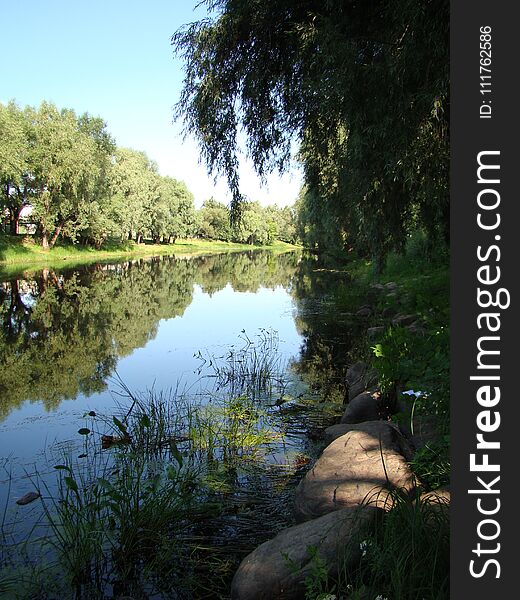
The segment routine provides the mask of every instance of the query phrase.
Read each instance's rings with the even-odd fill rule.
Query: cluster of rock
[[[360,537],[393,507],[393,491],[398,490],[413,502],[419,488],[409,463],[415,449],[430,441],[436,425],[425,421],[416,436],[407,435],[387,419],[400,408],[396,398],[383,394],[379,388],[377,375],[363,361],[352,365],[346,372],[347,405],[339,423],[324,430],[324,438],[327,445],[322,454],[300,482],[295,492],[294,509],[297,524],[283,530],[274,538],[262,544],[243,560],[233,579],[231,592],[232,600],[297,600],[305,597],[305,582],[316,567],[316,555],[331,577],[359,562],[361,554]],[[370,341],[380,339],[389,325],[404,327],[413,333],[424,334],[424,325],[416,315],[396,313],[390,306],[380,312],[365,303],[353,316],[362,320],[372,319],[386,324],[368,327],[367,336]],[[394,281],[386,284],[372,284],[375,293],[397,298],[395,304],[399,305],[398,286]],[[443,491],[420,496],[424,500],[444,508],[449,505],[449,492]]]
[[[349,368],[346,378],[349,402],[340,423],[325,429],[325,439],[329,443],[319,458],[298,485],[295,494],[295,514],[298,524],[283,530],[274,538],[262,544],[243,560],[233,579],[232,600],[300,599],[305,597],[304,584],[314,566],[316,553],[332,577],[338,570],[355,564],[360,558],[359,535],[369,527],[373,526],[383,513],[391,508],[391,491],[397,489],[413,495],[416,488],[414,476],[408,463],[412,454],[411,447],[395,425],[384,419],[386,414],[382,395],[376,386],[376,377],[364,363],[356,363]]]
[[[413,333],[421,334],[425,333],[424,323],[415,314],[408,314],[396,313],[392,307],[387,306],[377,316],[385,321],[390,321],[393,326],[397,326],[404,327]],[[386,284],[375,283],[370,287],[378,293],[385,293],[386,298],[396,298],[399,305],[398,285],[394,282],[389,282]],[[379,339],[387,329],[387,325],[370,326],[367,330],[367,338],[371,341]],[[355,316],[362,319],[367,319],[377,315],[373,306],[369,304],[364,304],[356,311]]]

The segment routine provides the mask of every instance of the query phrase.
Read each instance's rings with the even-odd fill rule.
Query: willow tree
[[[238,135],[245,133],[246,149],[261,177],[277,169],[283,171],[289,164],[294,141],[300,143],[300,157],[305,169],[306,182],[315,202],[325,203],[327,219],[336,223],[338,234],[382,257],[389,249],[401,247],[408,231],[414,227],[424,227],[432,238],[446,236],[448,229],[448,46],[449,4],[447,0],[368,0],[360,3],[353,0],[206,0],[210,17],[183,27],[172,38],[173,47],[185,60],[184,88],[176,107],[176,116],[184,119],[185,131],[195,135],[210,172],[226,175],[233,195],[233,209],[240,204]]]
[[[30,109],[22,110],[12,101],[6,105],[0,104],[0,211],[7,210],[9,217],[10,233],[16,235],[19,231],[19,222],[22,211],[31,204],[31,199],[34,192],[33,179],[30,170],[30,158],[33,145],[33,139],[30,123]]]
[[[114,146],[103,121],[85,115],[78,117],[72,109],[59,110],[53,103],[43,102],[36,111],[31,111],[32,117],[31,127],[34,134],[34,147],[31,155],[30,170],[33,177],[35,192],[31,203],[33,208],[32,217],[37,223],[37,228],[42,240],[42,246],[47,249],[54,246],[60,235],[75,240],[86,227],[92,208],[92,204],[99,201],[106,193],[107,187],[106,177],[110,167],[110,153]]]

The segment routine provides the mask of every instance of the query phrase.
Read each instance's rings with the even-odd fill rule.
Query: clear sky
[[[226,182],[208,177],[205,166],[199,164],[199,153],[193,140],[182,141],[181,123],[172,124],[172,108],[179,96],[183,77],[181,61],[174,57],[170,43],[171,36],[181,25],[205,17],[205,7],[196,8],[197,0],[0,0],[0,103],[14,98],[20,106],[39,105],[42,100],[52,101],[60,108],[72,108],[78,113],[88,112],[105,120],[118,145],[144,151],[158,163],[160,173],[184,180],[195,196],[197,206],[212,195],[222,201],[230,201]],[[267,188],[262,188],[250,165],[245,160],[240,169],[242,192],[252,200],[282,205],[293,204],[301,184],[301,173],[296,170],[285,177],[271,176]]]

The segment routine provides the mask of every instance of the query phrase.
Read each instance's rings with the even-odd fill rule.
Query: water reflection
[[[46,269],[27,277],[14,278],[0,282],[0,419],[4,419],[13,409],[21,406],[25,401],[42,402],[47,410],[56,409],[62,400],[75,398],[80,394],[88,396],[105,388],[107,379],[121,358],[129,355],[155,338],[160,321],[183,315],[198,290],[210,296],[230,285],[232,291],[256,292],[261,288],[289,287],[298,263],[298,256],[293,253],[276,256],[268,252],[250,252],[241,254],[208,256],[185,259],[158,257],[105,265],[97,264],[75,269],[57,271]],[[204,314],[199,314],[198,319],[204,321]],[[208,321],[206,331],[212,327]]]
[[[323,402],[327,401],[342,403],[346,392],[345,376],[348,366],[360,359],[360,341],[364,337],[366,325],[354,316],[353,311],[357,310],[362,298],[356,298],[352,288],[350,275],[344,268],[312,256],[308,256],[300,262],[293,281],[292,295],[296,308],[295,324],[303,340],[298,361],[294,365],[298,373]]]
[[[87,473],[92,460],[111,460],[110,448],[103,450],[103,438],[121,435],[110,419],[117,408],[110,376],[116,372],[132,392],[154,387],[155,393],[142,398],[160,400],[179,428],[159,441],[173,440],[176,452],[182,451],[183,460],[196,460],[199,492],[218,502],[219,512],[189,524],[184,540],[191,560],[180,571],[201,572],[190,597],[202,597],[197,587],[211,584],[225,597],[231,575],[243,556],[290,522],[293,489],[316,451],[316,435],[342,411],[344,373],[359,328],[341,300],[350,286],[348,276],[293,253],[279,256],[264,252],[180,259],[168,257],[56,271],[44,270],[34,275],[8,279],[0,284],[0,395],[2,454],[0,461],[0,501],[11,536],[5,550],[16,556],[17,543],[32,538],[35,525],[43,521],[40,501],[21,508],[14,501],[33,489],[44,490],[47,496],[56,497],[58,487],[56,465],[69,461]],[[250,356],[257,368],[250,370],[241,346],[261,328],[272,329],[283,345],[281,358],[260,348]],[[283,372],[274,396],[257,396],[242,385],[241,373],[263,373],[267,361],[270,373]],[[220,398],[203,381],[199,398],[193,393],[202,361],[208,374],[224,375],[215,382],[225,390]],[[167,392],[183,374],[191,381],[186,395]],[[218,581],[214,581],[211,561],[221,556],[227,568]],[[231,361],[238,386],[229,385],[226,368]],[[30,547],[31,557],[39,563],[39,543]],[[313,395],[294,373],[294,369],[319,394]],[[243,454],[254,437],[260,445]],[[86,426],[93,434],[87,438],[77,430]],[[140,583],[125,577],[127,585]]]

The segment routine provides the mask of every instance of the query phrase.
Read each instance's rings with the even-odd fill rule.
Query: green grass
[[[449,597],[449,549],[450,535],[448,506],[442,499],[432,498],[421,499],[411,502],[397,492],[394,495],[394,508],[378,522],[375,530],[360,536],[354,543],[358,543],[362,553],[361,564],[355,572],[345,572],[341,574],[335,590],[338,599],[361,600],[376,598],[384,598],[390,600],[443,600]]]
[[[169,255],[184,256],[214,253],[247,251],[261,249],[267,249],[277,252],[284,252],[293,250],[298,247],[279,241],[267,246],[255,246],[219,241],[212,241],[197,239],[187,239],[177,240],[175,244],[155,244],[147,243],[137,244],[133,241],[121,242],[106,242],[100,250],[68,243],[60,243],[50,250],[45,250],[29,236],[18,236],[0,235],[0,267],[1,271],[38,269],[42,266],[56,266],[65,264],[70,265],[124,258]]]
[[[402,411],[391,418],[412,432],[421,421],[431,421],[433,439],[416,453],[410,465],[419,479],[422,490],[434,490],[450,484],[449,399],[450,366],[449,344],[449,258],[445,250],[428,248],[425,237],[417,234],[408,241],[405,255],[391,254],[382,273],[376,273],[370,260],[357,259],[331,270],[342,274],[342,283],[334,289],[331,302],[338,314],[354,314],[353,324],[360,329],[351,351],[352,360],[363,360],[376,370],[382,388],[402,402]],[[359,541],[364,553],[359,569],[353,573],[344,573],[340,581],[314,581],[315,587],[306,600],[326,597],[315,593],[316,589],[334,595],[339,600],[371,600],[375,598],[410,600],[443,600],[449,596],[449,517],[447,507],[439,502],[419,500],[412,504],[396,494],[394,510],[390,511],[375,532],[367,532]],[[392,325],[392,317],[397,313],[415,315],[422,329],[418,334],[404,327]],[[355,318],[356,313],[364,304],[372,307],[372,314],[366,319]],[[383,325],[384,329],[377,339],[368,339],[367,328]],[[395,281],[397,287],[394,293],[387,289],[380,290],[373,284],[384,284]],[[410,389],[427,393],[418,396],[406,396],[400,393]]]
[[[276,332],[261,332],[258,343],[244,335],[247,342],[240,356],[246,366],[239,362],[233,348],[221,358],[209,356],[210,362],[219,361],[215,371],[207,365],[208,379],[203,377],[198,394],[150,390],[136,395],[117,377],[114,392],[117,408],[109,414],[86,413],[76,443],[65,449],[57,462],[48,463],[56,472],[56,489],[51,479],[34,476],[35,489],[41,490],[42,515],[38,525],[41,536],[30,536],[25,542],[35,559],[27,559],[20,546],[10,543],[10,524],[0,527],[0,548],[9,567],[0,574],[0,595],[9,599],[55,597],[80,600],[102,600],[112,588],[114,597],[184,597],[187,589],[196,598],[223,598],[241,558],[257,543],[286,523],[289,492],[297,468],[288,457],[286,464],[272,464],[269,457],[283,445],[283,426],[278,422],[278,410],[269,411],[279,390],[267,380],[276,377],[279,362],[271,358],[278,353]],[[236,396],[229,393],[240,379],[240,389],[251,390],[251,395]],[[213,374],[220,368],[226,372],[213,390]],[[261,393],[267,407],[252,394]],[[40,568],[45,557],[48,566]]]

